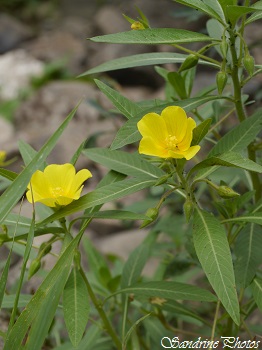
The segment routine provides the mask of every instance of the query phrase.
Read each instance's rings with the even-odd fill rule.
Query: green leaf
[[[89,208],[124,197],[128,195],[149,187],[155,184],[155,180],[143,179],[127,179],[116,183],[104,186],[93,191],[83,196],[78,200],[59,210],[57,212],[40,222],[37,226],[42,226],[48,223],[66,216],[75,212]]]
[[[112,141],[111,149],[115,150],[124,146],[131,143],[137,142],[141,137],[140,133],[137,129],[137,124],[140,119],[147,113],[154,112],[160,114],[165,107],[172,106],[179,106],[183,108],[187,112],[188,112],[210,101],[220,99],[224,97],[216,96],[202,96],[204,97],[191,98],[180,101],[176,101],[171,103],[167,103],[162,105],[153,107],[149,109],[145,109],[142,114],[127,121],[121,129],[118,132],[113,142]]]
[[[237,0],[218,0],[222,8],[225,10],[228,5],[235,5],[237,4]]]
[[[108,43],[125,44],[154,44],[152,45],[161,44],[187,43],[198,42],[212,41],[212,38],[203,34],[181,29],[167,28],[154,28],[152,29],[136,30],[111,34],[90,38],[91,41],[98,42]]]
[[[4,222],[3,221],[24,193],[32,175],[35,171],[41,167],[44,162],[46,158],[54,147],[57,141],[70,121],[73,117],[78,107],[78,105],[68,116],[65,120],[36,155],[33,159],[23,171],[17,176],[13,182],[5,191],[0,198],[0,223]]]
[[[97,66],[91,69],[80,75],[80,77],[87,75],[105,72],[116,70],[142,66],[157,65],[169,63],[180,63],[184,62],[188,55],[176,53],[164,52],[158,53],[157,51],[152,53],[146,53],[134,55],[123,57],[108,61]],[[201,64],[219,68],[219,66],[213,63],[199,59],[198,63]]]
[[[165,174],[162,170],[145,160],[138,154],[133,153],[129,153],[121,151],[99,148],[95,148],[91,149],[85,149],[82,153],[92,160],[107,167],[111,169],[127,175],[132,176],[143,178],[152,178],[157,179]]]
[[[212,2],[211,6],[207,5],[207,4],[200,0],[174,0],[177,2],[187,6],[198,10],[216,19],[221,23],[225,23],[225,18],[224,13],[218,0],[212,0]]]
[[[132,118],[142,112],[142,110],[140,106],[126,98],[116,91],[100,81],[95,79],[95,81],[100,90],[106,95],[113,104],[119,111],[120,112],[129,119]]]
[[[65,320],[66,327],[71,341],[74,347],[78,346],[81,340],[86,327],[88,321],[90,308],[87,288],[83,278],[79,270],[75,266],[71,272],[66,284],[63,294],[63,308]]]
[[[0,168],[0,176],[1,176],[11,181],[14,181],[15,179],[18,175],[18,174],[12,171],[6,169]]]
[[[183,78],[179,73],[175,72],[170,72],[168,75],[168,80],[169,82],[175,90],[178,95],[182,100],[188,98],[185,86],[185,82]]]
[[[198,208],[196,208],[194,213],[193,230],[193,240],[197,256],[210,283],[224,307],[235,323],[239,325],[240,317],[238,299],[235,286],[235,280],[231,255],[229,246],[226,235],[223,228],[220,223],[213,215]]]
[[[25,349],[30,350],[28,349],[40,350],[53,319],[61,294],[63,290],[71,268],[71,264],[74,257],[75,249],[79,243],[80,235],[77,235],[70,243],[64,252],[60,257],[55,266],[49,273],[17,320],[6,339],[4,350],[15,350],[19,349],[28,333],[28,338]]]
[[[226,11],[228,19],[232,24],[234,26],[239,18],[250,12],[255,11],[255,9],[251,7],[245,6],[230,5],[226,7]]]
[[[198,145],[208,132],[209,130],[210,125],[212,121],[212,118],[208,118],[199,124],[193,131],[193,138],[191,144],[191,146],[196,145]]]
[[[261,312],[262,310],[262,279],[257,277],[253,280],[251,287],[252,285],[252,290],[255,301],[257,305]]]
[[[262,18],[262,1],[260,1],[262,0],[258,1],[252,5],[251,4],[251,8],[253,8],[257,11],[255,12],[245,21],[245,25],[249,24],[253,22]]]
[[[149,218],[146,215],[133,212],[129,211],[119,210],[105,210],[96,212],[92,213],[89,213],[83,216],[79,217],[70,223],[75,222],[80,219],[86,218],[90,218],[95,219],[95,218],[100,219],[105,219],[124,220],[144,220]]]
[[[250,224],[243,228],[238,236],[235,244],[234,251],[236,257],[236,261],[234,265],[235,269],[235,273],[237,285],[242,288],[246,288],[251,282],[255,275],[256,271],[258,267],[262,262],[261,250],[262,242],[262,229],[258,225]],[[262,218],[261,221],[262,224]]]
[[[204,168],[208,168],[211,166],[215,166],[220,165],[218,166],[234,167],[243,169],[255,172],[262,173],[262,166],[247,158],[243,158],[241,154],[234,152],[228,152],[226,153],[210,157],[199,163],[190,170],[188,174],[188,177],[192,175],[195,172],[200,170]]]
[[[261,225],[262,225],[262,212],[255,212],[257,213],[252,213],[241,216],[228,219],[222,221],[225,222],[236,222],[234,223],[240,222],[244,222],[255,223]]]
[[[16,295],[12,294],[10,295],[5,295],[3,299],[2,308],[10,309],[13,308],[14,303],[15,301]],[[32,297],[32,295],[28,294],[20,294],[19,301],[17,306],[20,308],[25,307],[31,299]],[[0,284],[1,286],[1,282]]]
[[[212,149],[207,156],[209,157],[227,152],[235,152],[240,153],[255,139],[256,135],[260,132],[262,123],[261,115],[262,111],[260,108],[253,115],[246,119],[222,137]],[[218,166],[213,166],[215,167],[210,168],[200,171],[196,178],[197,179],[206,177],[216,170]]]
[[[24,162],[26,166],[30,163],[37,154],[37,151],[35,150],[28,144],[22,140],[19,140],[18,147],[19,145],[19,150],[23,159]],[[41,170],[45,169],[43,168],[47,165],[46,163],[39,167],[40,171]]]
[[[152,281],[148,282],[138,283],[122,289],[111,295],[109,298],[117,294],[124,293],[131,293],[136,295],[150,298],[155,297],[173,300],[186,300],[203,301],[212,302],[217,300],[213,294],[208,291],[198,287],[191,285],[178,282],[168,281]]]

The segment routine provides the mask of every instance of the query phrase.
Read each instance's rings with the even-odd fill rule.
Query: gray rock
[[[13,17],[7,14],[3,13],[0,16],[0,55],[10,50],[17,48],[19,44],[33,36],[33,32],[26,24],[22,23]]]

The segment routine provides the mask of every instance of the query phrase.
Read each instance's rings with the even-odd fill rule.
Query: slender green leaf
[[[102,211],[101,211],[89,213],[76,219],[74,219],[71,223],[84,218],[89,218],[96,219],[94,218],[101,219],[105,219],[124,220],[145,220],[149,218],[146,215],[133,212],[129,211],[119,210],[104,210]]]
[[[228,219],[222,221],[225,222],[236,222],[234,223],[241,222],[246,222],[253,223],[257,224],[262,225],[262,212],[255,212],[257,213],[252,213],[241,216]]]
[[[170,72],[168,75],[168,80],[169,82],[175,90],[178,95],[182,100],[187,98],[187,94],[185,84],[185,82],[181,74],[180,74],[176,72]]]
[[[253,280],[251,287],[252,285],[252,289],[253,295],[257,305],[261,312],[262,312],[262,279],[257,277]]]
[[[235,244],[234,251],[236,257],[236,261],[234,265],[237,285],[240,287],[245,288],[250,284],[255,275],[256,271],[258,267],[262,262],[261,248],[262,244],[262,229],[258,225],[250,224],[243,228],[238,236]],[[261,221],[262,224],[262,218]]]
[[[232,259],[228,242],[223,228],[218,220],[214,216],[209,213],[196,208],[194,215],[193,230],[193,239],[196,252],[199,260],[210,283],[224,307],[237,325],[240,321],[239,307],[237,295],[236,293],[235,282]]]
[[[152,45],[161,44],[187,43],[195,42],[199,42],[212,41],[212,38],[203,34],[186,30],[181,29],[169,28],[151,28],[149,29],[128,31],[114,34],[109,34],[101,36],[97,36],[89,39],[92,41],[97,42],[109,43],[124,44],[154,44]]]
[[[26,166],[30,163],[37,154],[37,151],[35,150],[28,144],[22,140],[19,140],[18,146],[19,144],[19,150],[23,159],[24,162]],[[39,167],[40,171],[41,170],[46,166],[46,163]]]
[[[146,114],[152,112],[161,113],[163,109],[169,106],[179,106],[183,108],[187,112],[188,112],[210,101],[220,99],[224,97],[216,96],[204,96],[202,97],[192,98],[165,104],[148,109],[144,110],[142,114],[137,117],[135,117],[126,122],[122,128],[118,132],[113,142],[112,141],[111,149],[115,150],[124,146],[137,141],[142,137],[137,129],[137,124],[140,119]]]
[[[146,53],[134,55],[123,57],[108,61],[97,66],[91,69],[80,75],[80,77],[82,76],[110,71],[129,68],[136,67],[152,65],[157,65],[169,63],[182,63],[186,59],[188,55],[176,53],[164,52],[158,53],[152,52],[154,53]],[[219,66],[213,63],[208,62],[203,60],[199,60],[198,63],[201,64],[219,68]]]
[[[2,308],[11,309],[13,308],[16,296],[15,294],[10,294],[12,295],[5,295],[3,299],[2,306]],[[32,295],[28,294],[20,294],[19,301],[17,306],[20,308],[25,307],[31,299],[32,297]],[[1,286],[1,281],[0,284]]]
[[[72,261],[73,261],[75,249],[79,243],[80,235],[77,235],[70,243],[57,262],[54,268],[49,273],[17,320],[6,339],[4,350],[15,350],[19,349],[29,330],[27,348],[36,350],[41,349],[41,345],[44,341],[45,336],[49,329],[54,315],[63,289],[70,271]],[[38,317],[40,314],[46,317],[44,320]],[[37,330],[42,331],[37,334]],[[48,312],[44,315],[45,310]]]
[[[149,187],[155,184],[155,180],[143,179],[145,180],[137,179],[127,179],[116,183],[104,186],[93,191],[83,196],[78,200],[59,210],[55,213],[42,221],[37,225],[40,226],[45,225],[48,223],[61,218],[78,211],[93,207],[97,205],[103,204],[107,202],[115,200]]]
[[[6,262],[1,275],[0,282],[0,310],[3,306],[4,308],[4,303],[3,299],[4,299],[5,290],[7,282],[9,269],[10,267],[12,251],[12,247],[9,252],[8,257],[7,256]]]
[[[191,146],[196,145],[198,145],[200,142],[205,136],[208,132],[210,125],[212,121],[212,119],[210,118],[208,118],[198,125],[193,131],[193,138],[191,144]]]
[[[111,88],[105,84],[98,80],[94,80],[99,88],[109,99],[118,110],[125,116],[129,119],[132,118],[142,112],[142,111],[141,107],[137,104],[131,101],[125,97],[123,96],[118,92]]]
[[[11,181],[14,181],[15,179],[18,175],[18,174],[12,171],[6,169],[0,168],[0,176],[1,176]]]
[[[245,22],[246,25],[251,23],[262,18],[262,1],[260,1],[262,0],[258,1],[252,5],[251,4],[251,8],[253,8],[257,11],[253,13]]]
[[[127,175],[132,176],[143,178],[153,178],[157,179],[165,174],[162,170],[145,160],[138,154],[134,153],[130,153],[108,149],[98,148],[91,149],[86,149],[82,153],[92,160],[107,167],[111,169]]]
[[[225,10],[228,5],[235,5],[237,4],[237,0],[218,0],[222,8]]]
[[[29,182],[32,175],[44,162],[46,158],[54,147],[58,139],[61,135],[68,124],[73,117],[78,107],[78,105],[68,116],[65,120],[36,155],[33,159],[23,171],[17,176],[13,182],[5,191],[0,198],[0,223],[2,223],[5,218],[15,205],[22,196]]]
[[[262,173],[262,166],[247,158],[243,158],[241,154],[234,152],[226,152],[226,153],[210,157],[199,163],[191,169],[189,173],[188,172],[188,176],[190,176],[195,172],[205,168],[209,168],[211,166],[215,166],[220,165],[218,166],[234,167],[243,169],[255,172]]]
[[[186,284],[178,282],[168,281],[151,281],[149,282],[138,283],[122,289],[118,291],[110,296],[111,297],[117,294],[124,293],[132,293],[136,295],[150,298],[155,297],[173,300],[185,300],[204,301],[211,302],[216,301],[216,297],[208,291],[193,285]]]
[[[229,5],[228,7],[227,5],[226,11],[228,19],[232,24],[234,26],[238,19],[243,16],[251,12],[255,11],[255,9],[251,7],[245,6]]]
[[[64,312],[65,322],[70,339],[74,347],[78,346],[82,338],[88,321],[90,308],[88,293],[86,285],[82,276],[79,270],[75,266],[71,272],[64,289],[63,296],[63,308]]]

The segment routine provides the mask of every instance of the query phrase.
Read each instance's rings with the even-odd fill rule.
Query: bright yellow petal
[[[143,137],[139,145],[139,153],[163,158],[167,158],[168,156],[167,150],[158,143],[154,142],[156,141],[150,137]]]
[[[88,180],[87,179],[92,177],[92,176],[91,172],[87,169],[83,169],[78,172],[77,173],[74,177],[74,179],[71,188],[70,193],[75,193],[80,188],[84,181]]]
[[[155,113],[147,113],[137,124],[137,126],[139,131],[143,137],[151,138],[152,139],[157,143],[164,146],[165,139],[166,139],[168,135],[165,123],[162,117]]]
[[[38,201],[38,202],[43,204],[49,207],[56,207],[56,198],[44,198]]]
[[[65,197],[63,196],[59,196],[61,197],[57,197],[55,201],[56,204],[60,206],[65,206],[71,203],[74,199],[74,198]]]
[[[43,173],[42,171],[37,170],[32,176],[30,181],[31,183],[31,187],[30,184],[26,187],[30,190],[28,190],[26,195],[29,202],[32,203],[32,197],[31,188],[32,186],[33,195],[35,203],[36,202],[43,198],[50,197],[51,197],[50,192],[50,185]]]
[[[169,106],[162,111],[161,115],[164,119],[166,125],[167,131],[169,136],[175,136],[177,140],[177,142],[181,142],[185,135],[187,127],[187,116],[185,112],[181,107],[175,106]]]
[[[168,157],[171,158],[180,159],[185,158],[184,154],[185,153],[178,150],[177,151],[169,150],[168,153]]]
[[[198,145],[190,147],[187,151],[183,152],[184,153],[184,157],[188,160],[194,157],[199,150],[200,150],[200,146]]]
[[[61,188],[64,190],[64,194],[70,191],[72,183],[73,183],[75,175],[75,169],[73,165],[69,163],[65,163],[67,164],[58,165],[56,164],[52,164],[46,167],[44,171],[44,174],[49,183],[52,188]]]
[[[187,123],[187,127],[186,132],[183,139],[181,141],[177,146],[178,146],[179,150],[184,151],[188,150],[191,144],[193,135],[193,130],[196,126],[196,125],[195,121],[191,118],[188,118]]]

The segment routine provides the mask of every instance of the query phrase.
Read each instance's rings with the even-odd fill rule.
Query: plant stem
[[[80,272],[83,278],[87,288],[90,297],[93,303],[103,322],[105,328],[107,332],[111,337],[115,344],[118,350],[121,350],[122,347],[121,342],[107,317],[102,307],[102,305],[98,300],[95,295],[91,286],[81,266],[80,268]]]
[[[215,334],[216,325],[218,317],[219,310],[220,306],[220,300],[218,300],[216,308],[215,317],[213,323],[211,337],[210,342],[211,340],[211,345],[213,340],[214,340]],[[212,344],[209,348],[209,349],[213,349]]]

